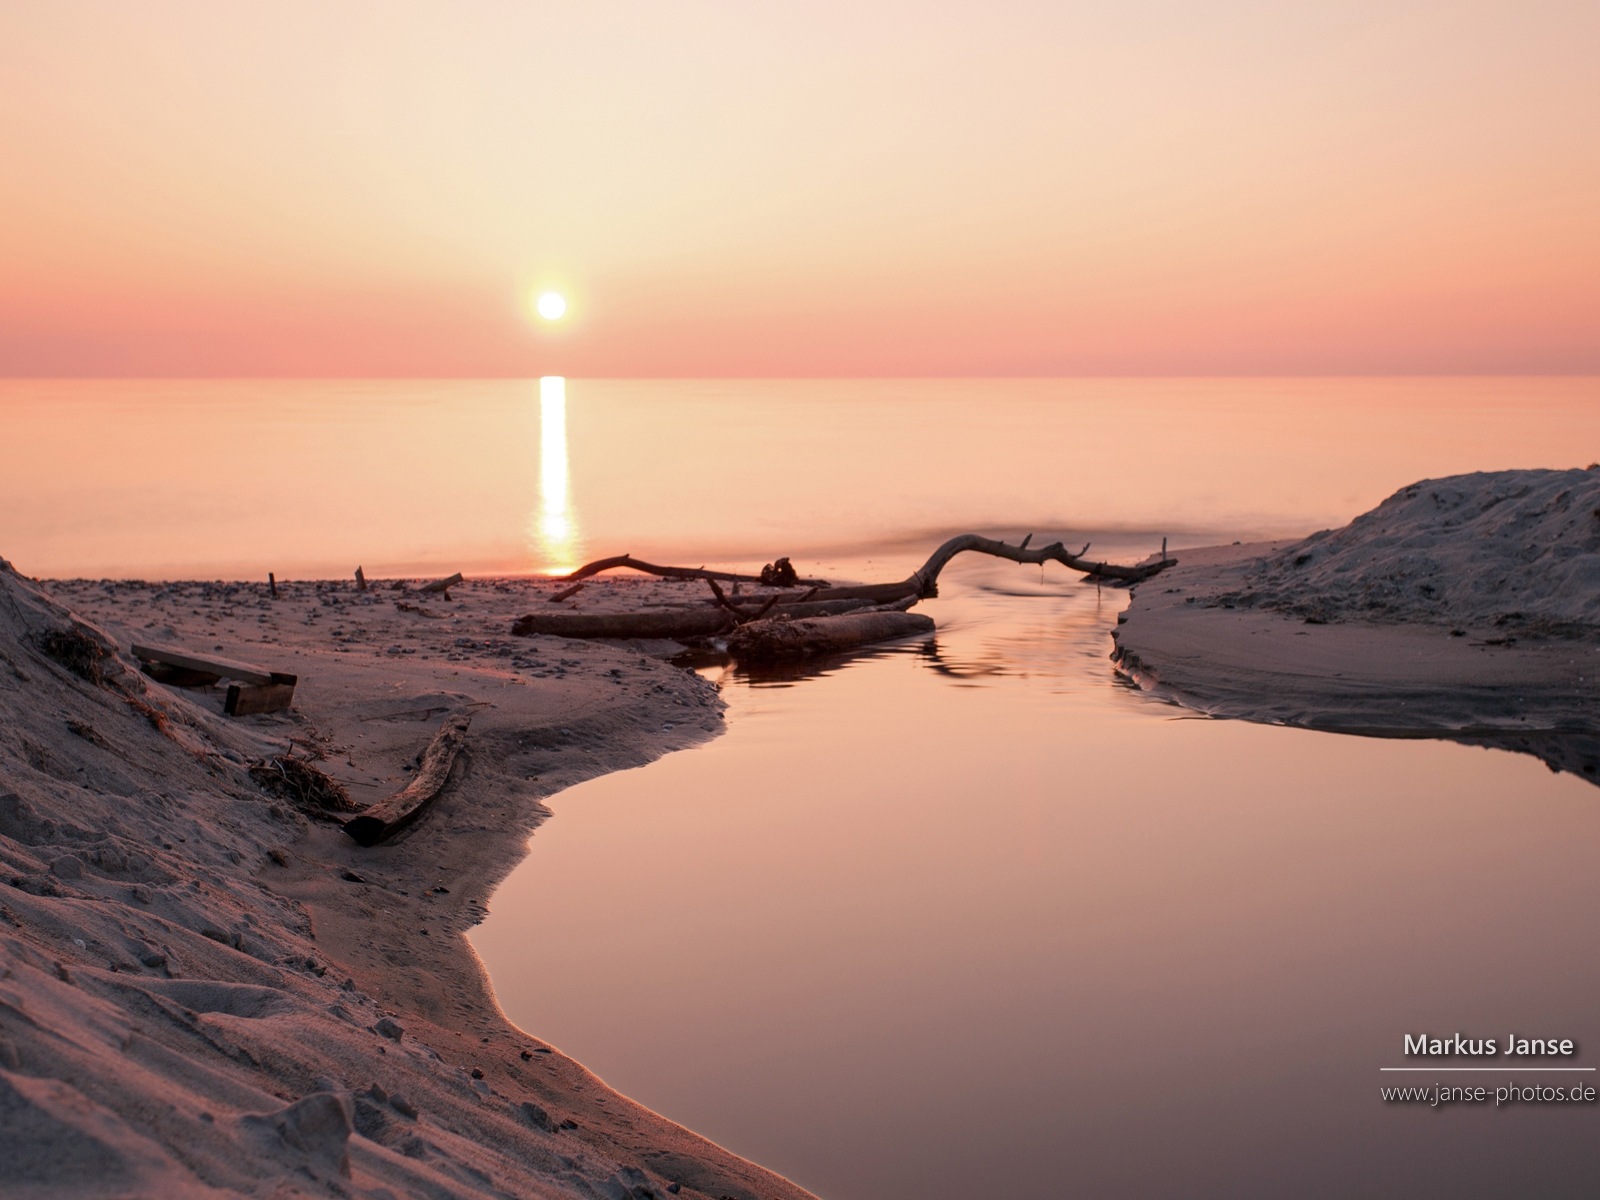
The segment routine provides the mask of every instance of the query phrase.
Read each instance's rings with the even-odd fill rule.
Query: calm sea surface
[[[758,680],[712,667],[730,707],[727,733],[709,744],[563,792],[474,938],[508,1014],[646,1104],[829,1197],[1592,1195],[1600,1104],[1386,1105],[1377,1089],[1391,1083],[1571,1086],[1574,1074],[1397,1075],[1404,1033],[1573,1037],[1582,1067],[1600,1063],[1600,964],[1592,953],[1600,907],[1600,791],[1526,757],[1445,743],[1382,741],[1195,718],[1118,682],[1105,655],[1123,593],[1084,586],[1062,572],[959,559],[943,576],[936,637],[788,680]],[[0,383],[0,552],[30,575],[254,576],[553,570],[623,550],[676,562],[765,561],[780,553],[839,577],[902,577],[949,531],[1074,535],[1131,559],[1160,545],[1297,533],[1342,522],[1411,480],[1481,468],[1584,465],[1600,456],[1600,380],[897,381],[893,382]]]

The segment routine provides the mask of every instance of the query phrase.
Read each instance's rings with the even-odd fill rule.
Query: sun
[[[567,303],[563,296],[556,292],[548,291],[539,295],[536,301],[536,309],[540,317],[548,321],[557,321],[563,318],[567,310]]]

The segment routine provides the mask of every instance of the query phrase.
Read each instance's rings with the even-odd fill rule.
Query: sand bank
[[[1178,552],[1179,566],[1139,586],[1118,630],[1113,659],[1143,686],[1207,713],[1354,733],[1404,737],[1443,737],[1535,753],[1552,766],[1600,782],[1600,469],[1579,471],[1522,471],[1462,476],[1412,485],[1345,527],[1292,542],[1205,548]]]
[[[468,582],[445,600],[377,586],[282,584],[274,601],[263,584],[31,583],[0,564],[0,1152],[8,1195],[669,1196],[800,1197],[807,1193],[613,1092],[579,1065],[504,1020],[465,937],[546,811],[539,799],[578,781],[714,736],[722,722],[714,687],[636,647],[508,637],[510,621],[554,588],[526,581]],[[396,790],[445,712],[472,710],[470,744],[438,805],[397,841],[363,850],[330,822],[262,791],[247,765],[292,750],[341,780],[359,805]],[[186,645],[300,675],[294,711],[232,720],[221,715],[222,689],[184,691],[149,682],[125,655],[132,641]],[[617,580],[591,585],[576,604],[680,604],[704,590],[668,582]],[[47,652],[49,634],[74,628],[82,635]]]

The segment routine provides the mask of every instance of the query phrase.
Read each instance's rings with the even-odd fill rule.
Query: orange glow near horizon
[[[240,11],[184,0],[134,7],[71,0],[12,8],[0,21],[0,61],[10,101],[1,112],[0,373],[12,375],[940,375],[1600,372],[1600,142],[1591,132],[1600,92],[1589,51],[1600,39],[1600,8],[1559,3],[1313,3],[1275,11],[1233,0],[1202,8],[1159,0],[1111,9],[1015,0],[981,14],[967,6],[827,3],[799,13],[700,0],[662,11],[611,2],[561,10],[491,2],[468,9],[341,2]],[[530,296],[581,298],[582,321],[530,318]]]

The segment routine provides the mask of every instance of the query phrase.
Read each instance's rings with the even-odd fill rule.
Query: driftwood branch
[[[664,577],[706,580],[713,594],[706,607],[613,613],[544,612],[521,617],[512,626],[513,635],[552,635],[580,638],[664,638],[680,640],[729,634],[729,650],[741,657],[781,657],[838,650],[932,629],[932,621],[903,612],[919,600],[936,595],[938,575],[955,556],[971,551],[1026,564],[1057,562],[1092,579],[1134,583],[1152,576],[1177,562],[1166,554],[1132,567],[1087,559],[1088,542],[1075,554],[1058,542],[1031,550],[1032,533],[1014,546],[973,533],[948,539],[907,579],[890,583],[833,587],[801,579],[810,589],[795,600],[777,594],[746,604],[724,592],[717,581],[761,583],[760,576],[649,564],[625,555],[593,562],[566,577],[574,587],[582,579],[616,567],[627,567]]]
[[[973,534],[964,534],[949,539],[934,552],[923,566],[904,583],[916,586],[920,596],[935,596],[938,574],[958,554],[969,551],[982,553],[1024,564],[1041,564],[1050,560],[1094,578],[1134,582],[1142,581],[1177,562],[1163,554],[1159,560],[1133,566],[1090,561],[1083,557],[1089,547],[1088,543],[1075,555],[1058,542],[1031,551],[1026,548],[1031,534],[1018,546],[1010,546],[1003,542]]]
[[[471,714],[458,714],[447,719],[426,748],[417,775],[406,788],[371,806],[344,823],[343,830],[361,845],[370,847],[386,840],[416,820],[443,790],[458,754],[465,744],[467,730],[471,721]]]
[[[762,576],[724,571],[709,570],[705,567],[689,568],[650,564],[626,554],[590,562],[562,578],[568,582],[576,582],[613,569],[626,568],[665,578],[678,579],[714,579],[733,582],[763,583]],[[798,579],[797,586],[827,587],[826,581]]]
[[[421,593],[442,593],[447,600],[449,596],[449,589],[463,582],[463,576],[458,572],[446,578],[427,583],[417,590]]]
[[[741,624],[766,617],[784,598],[782,592],[776,592],[771,596],[758,609],[743,608],[733,602],[722,590],[715,579],[707,578],[707,582],[712,592],[717,605],[728,612]],[[812,587],[793,604],[805,604],[817,591],[817,587]],[[735,584],[735,594],[737,594],[737,584]]]

